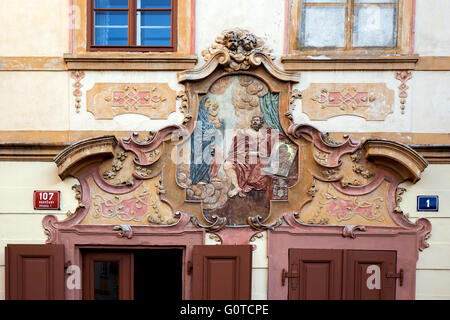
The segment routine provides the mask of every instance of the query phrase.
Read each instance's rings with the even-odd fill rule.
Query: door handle
[[[287,272],[284,268],[282,271],[282,286],[286,286],[285,285],[286,278],[300,278],[300,274],[297,272]]]
[[[187,274],[190,275],[192,274],[193,267],[193,263],[190,261],[188,261],[187,264]]]
[[[386,278],[398,278],[399,280],[400,286],[403,286],[404,274],[404,273],[403,269],[400,269],[399,273],[391,272],[389,272],[386,274]]]

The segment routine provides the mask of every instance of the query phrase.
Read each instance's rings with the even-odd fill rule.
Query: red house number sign
[[[34,209],[37,210],[60,210],[60,191],[34,191],[34,195],[33,199]]]

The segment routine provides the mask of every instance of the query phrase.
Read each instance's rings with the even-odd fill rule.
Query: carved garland
[[[285,113],[285,116],[292,121],[294,121],[293,117],[294,105],[294,104],[297,99],[302,99],[302,94],[298,89],[294,89],[291,94],[289,98],[289,107],[288,112]]]
[[[83,71],[72,71],[71,74],[71,78],[75,80],[75,81],[72,86],[74,88],[73,95],[75,98],[75,105],[76,113],[80,113],[81,103],[81,99],[82,93],[80,89],[84,86],[81,84],[81,80],[85,77],[85,72]]]
[[[412,78],[412,73],[409,71],[399,71],[395,73],[395,78],[401,82],[400,86],[398,87],[400,90],[399,95],[401,106],[400,104],[401,112],[403,115],[405,113],[405,109],[406,99],[408,95],[407,91],[409,87],[406,84],[407,81]]]

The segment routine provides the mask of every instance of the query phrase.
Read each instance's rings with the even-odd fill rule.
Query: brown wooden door
[[[341,299],[342,285],[342,250],[326,250],[304,249],[289,249],[289,259],[290,263],[289,270],[290,274],[296,277],[289,277],[289,299],[294,300],[332,300]]]
[[[35,244],[29,245],[8,244],[5,250],[6,267],[5,271],[6,285],[6,300],[63,300],[65,288],[64,273],[64,245],[39,245]]]
[[[234,246],[226,245],[203,245],[201,246],[194,246],[193,253],[193,287],[192,298],[195,300],[247,300],[251,299],[251,278],[252,256],[252,249],[250,245],[238,245]]]
[[[395,299],[396,283],[396,279],[387,277],[390,274],[395,274],[396,270],[396,251],[358,251],[350,250],[346,252],[346,271],[344,275],[345,279],[345,298],[353,300],[390,300]]]
[[[88,300],[132,300],[134,297],[134,279],[133,256],[133,252],[88,252],[83,255],[83,299]]]
[[[296,300],[324,300],[335,299],[364,300],[388,300],[395,299],[396,283],[396,251],[337,250],[309,249],[289,249],[289,299]]]

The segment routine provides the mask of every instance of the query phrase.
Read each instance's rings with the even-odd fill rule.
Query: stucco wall
[[[450,34],[448,31],[448,14],[450,11],[450,2],[446,0],[416,0],[415,38],[415,52],[421,55],[425,55],[450,56]]]
[[[69,130],[69,119],[68,115],[69,109],[69,95],[68,91],[69,81],[68,73],[64,72],[21,72],[10,71],[6,72],[0,72],[0,103],[1,109],[0,126],[1,130]]]
[[[408,87],[404,114],[401,113],[399,93],[400,81],[395,78],[395,72],[391,71],[337,71],[333,72],[305,71],[301,73],[300,83],[293,87],[302,91],[308,88],[311,83],[385,83],[388,89],[394,90],[394,96],[393,113],[388,115],[384,121],[369,121],[361,117],[348,115],[335,117],[325,121],[314,121],[309,119],[308,115],[302,112],[302,103],[310,103],[310,101],[299,100],[295,104],[294,119],[295,123],[308,123],[323,131],[348,132],[424,132],[445,133],[449,132],[448,120],[450,116],[448,105],[450,101],[450,93],[448,89],[448,84],[450,80],[450,72],[424,72],[416,71],[412,73],[412,78],[406,83]]]
[[[80,113],[76,112],[75,108],[70,108],[70,126],[71,130],[112,130],[135,131],[155,131],[172,124],[182,124],[183,116],[178,110],[170,114],[167,120],[154,120],[139,114],[126,114],[117,116],[111,120],[96,120],[93,114],[87,111],[86,93],[97,83],[167,83],[175,93],[185,88],[177,82],[177,74],[174,72],[151,72],[129,71],[85,71],[85,78],[80,82],[83,83]],[[75,106],[75,97],[70,93],[70,104]],[[74,83],[73,78],[70,83]]]
[[[448,231],[450,228],[450,183],[450,165],[429,165],[425,170],[420,181],[414,185],[410,183],[405,183],[401,185],[409,190],[402,197],[401,207],[404,212],[409,213],[412,221],[422,217],[429,219],[432,224],[431,238],[428,241],[431,246],[419,254],[419,259],[417,265],[416,299],[450,299],[450,235]],[[439,195],[439,212],[416,212],[417,195]]]
[[[0,3],[0,23],[2,31],[0,34],[0,56],[61,56],[68,51],[69,41],[69,34],[68,30],[69,22],[69,1],[53,0],[2,0]]]
[[[78,183],[77,179],[69,178],[62,181],[57,174],[57,169],[55,163],[23,162],[0,162],[0,273],[0,299],[4,299],[5,293],[5,279],[4,274],[5,266],[4,249],[7,244],[44,244],[46,239],[41,223],[43,217],[47,214],[55,214],[61,220],[65,218],[68,210],[74,212],[78,202],[75,198],[75,192],[71,189],[72,185]],[[61,210],[57,211],[43,210],[33,210],[33,194],[34,190],[61,190]]]

